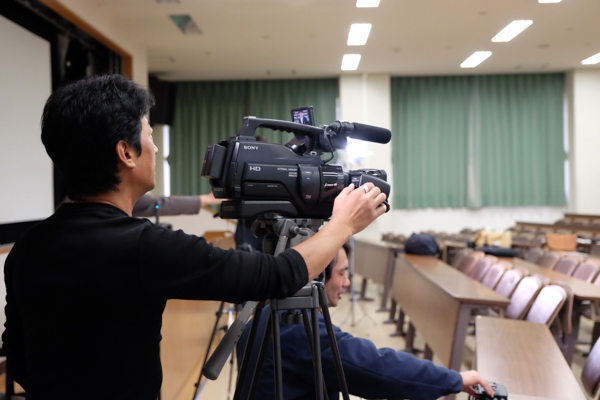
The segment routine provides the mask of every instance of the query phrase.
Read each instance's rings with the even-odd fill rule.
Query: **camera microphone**
[[[389,142],[391,138],[391,130],[383,128],[359,123],[340,121],[335,122],[327,127],[332,130],[337,134],[345,135],[351,138],[383,144],[385,144]]]

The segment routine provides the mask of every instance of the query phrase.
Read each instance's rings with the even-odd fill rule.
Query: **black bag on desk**
[[[414,233],[406,240],[404,247],[405,253],[410,254],[422,255],[431,256],[436,256],[439,251],[439,247],[434,237],[428,234],[423,233],[419,234]]]
[[[496,246],[484,246],[478,249],[478,250],[483,252],[486,254],[492,255],[498,257],[515,257],[516,255],[514,250],[512,249],[507,248],[503,248]]]

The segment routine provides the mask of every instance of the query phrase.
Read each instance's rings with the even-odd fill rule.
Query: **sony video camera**
[[[245,117],[241,127],[235,136],[207,147],[201,175],[209,179],[215,198],[230,199],[221,203],[220,217],[233,219],[252,218],[268,214],[275,214],[290,218],[303,218],[326,219],[331,216],[334,198],[347,186],[352,183],[357,187],[370,181],[389,197],[390,188],[385,171],[372,169],[345,171],[338,165],[328,165],[321,158],[322,154],[347,147],[347,137],[384,144],[389,142],[392,133],[387,129],[356,123],[338,121],[328,126],[312,126],[300,117],[301,123],[250,117]],[[255,141],[256,128],[265,128],[293,133],[295,137],[285,145]],[[389,211],[387,201],[385,205]]]

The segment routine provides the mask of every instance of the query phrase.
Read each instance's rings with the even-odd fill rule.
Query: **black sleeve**
[[[156,215],[156,205],[159,205],[160,216],[165,216],[189,214],[199,214],[201,206],[201,201],[199,196],[182,196],[154,197],[145,193],[138,201],[133,208],[132,215],[136,217],[151,217]]]
[[[208,244],[204,238],[186,234],[181,231],[173,231],[149,225],[140,234],[139,253],[140,267],[143,284],[150,292],[168,298],[207,300],[219,300],[235,303],[251,300],[260,300],[274,298],[284,298],[293,294],[308,282],[308,273],[306,265],[301,255],[293,249],[288,249],[276,257],[260,253],[251,253],[233,250],[224,250]]]
[[[27,389],[27,377],[26,360],[25,356],[26,350],[24,339],[23,323],[18,313],[14,291],[14,286],[12,280],[11,255],[10,253],[5,263],[5,283],[7,292],[6,299],[5,313],[6,317],[5,330],[2,336],[2,346],[7,358],[7,369],[11,374],[14,380],[20,384],[23,388]],[[11,253],[14,254],[14,247]]]

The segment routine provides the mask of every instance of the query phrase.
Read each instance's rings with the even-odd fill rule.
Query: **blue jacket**
[[[462,378],[458,372],[435,365],[429,361],[418,359],[411,354],[387,348],[377,349],[371,340],[354,337],[334,326],[334,330],[350,394],[365,398],[386,399],[397,399],[432,400],[451,393],[459,393],[462,388]],[[313,366],[304,326],[300,325],[284,325],[280,323],[280,331],[282,358],[283,392],[286,400],[316,398]],[[334,363],[323,316],[319,313],[319,326],[323,371],[328,394],[330,400],[339,399],[339,389]],[[268,346],[255,399],[275,399],[272,340]],[[254,344],[248,372],[245,377],[242,398],[246,400],[263,333],[265,330],[270,309],[268,305],[263,311],[256,340]],[[249,322],[240,340],[237,350],[239,367],[247,340],[251,324]]]

